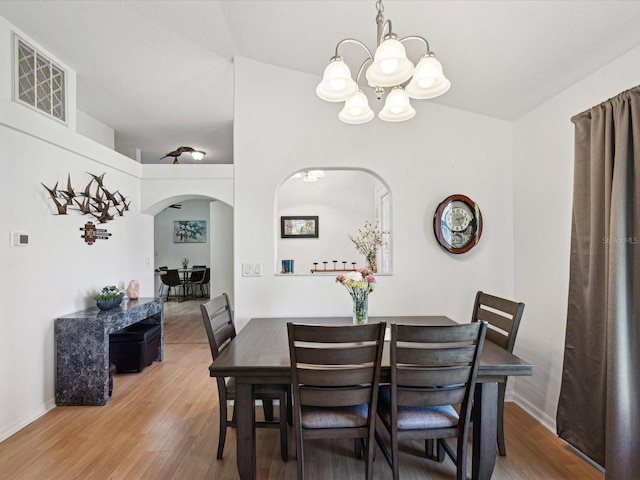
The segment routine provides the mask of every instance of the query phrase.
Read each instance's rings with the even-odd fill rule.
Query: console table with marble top
[[[142,298],[131,300],[125,298],[119,307],[103,311],[95,307],[60,317],[55,319],[54,331],[56,354],[56,404],[60,406],[81,405],[105,405],[109,398],[109,334],[135,323],[159,324],[161,328],[160,340],[156,357],[157,362],[163,360],[164,330],[164,322],[163,303],[161,298]]]

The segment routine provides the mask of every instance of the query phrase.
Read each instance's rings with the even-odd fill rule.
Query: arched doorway
[[[205,265],[211,268],[210,295],[215,296],[225,292],[233,298],[233,207],[217,199],[200,195],[182,195],[161,200],[155,205],[148,208],[148,212],[157,211],[154,215],[154,256],[153,265],[155,270],[162,266],[172,269],[181,267],[183,259],[187,259],[190,265]],[[200,230],[197,238],[180,238],[175,229],[187,224],[197,225]],[[155,275],[155,291],[158,291],[160,284],[159,276]]]

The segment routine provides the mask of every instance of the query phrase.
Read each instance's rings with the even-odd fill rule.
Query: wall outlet
[[[247,277],[257,277],[261,276],[261,263],[242,263],[242,276]]]

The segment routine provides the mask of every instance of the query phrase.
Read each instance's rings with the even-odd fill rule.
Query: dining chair
[[[161,266],[156,269],[156,273],[158,273],[162,276],[168,269],[168,267],[166,266]],[[159,297],[162,297],[164,285],[162,282],[160,282],[158,294]]]
[[[200,296],[203,297],[205,296],[205,286],[208,296],[208,287],[210,280],[210,268],[206,267],[203,272],[197,272],[203,274],[195,281],[189,280],[189,284],[193,291],[193,295],[195,296],[197,287],[200,289]]]
[[[177,287],[184,286],[177,269],[168,269],[160,278],[162,283],[168,287],[167,294],[165,301],[169,301],[169,298],[171,293],[172,287]]]
[[[192,271],[188,279],[189,282],[196,283],[201,281],[204,276],[204,269],[207,269],[206,265],[193,265],[192,267]]]
[[[287,322],[294,403],[294,425],[296,433],[297,461],[297,475],[299,480],[304,479],[304,439],[329,438],[353,438],[357,446],[363,439],[366,446],[365,461],[365,475],[367,479],[372,479],[377,395],[386,322],[361,325],[306,325]]]
[[[517,334],[524,308],[524,303],[509,300],[478,291],[475,300],[472,317],[472,321],[487,321],[489,325],[487,331],[486,338],[509,352],[513,352]],[[502,377],[498,384],[498,396],[497,439],[499,455],[505,456],[506,452],[504,432],[504,405],[507,377]]]
[[[375,438],[392,469],[394,480],[399,479],[399,441],[407,439],[424,439],[426,455],[430,458],[434,439],[456,463],[458,480],[466,480],[467,449],[471,411],[480,355],[483,347],[487,326],[486,322],[476,322],[468,324],[435,326],[429,325],[409,325],[391,324],[390,354],[391,384],[380,387],[377,410],[378,416],[391,438],[391,455],[378,433]],[[457,437],[457,454],[453,452],[444,439]]]
[[[233,314],[227,294],[223,294],[205,303],[200,306],[213,360],[215,360],[233,340],[236,335]],[[256,427],[275,428],[280,428],[280,444],[282,461],[288,461],[287,420],[286,411],[290,389],[289,385],[264,384],[255,386],[254,399],[262,400],[265,422],[255,422]],[[217,377],[218,396],[220,417],[217,459],[222,459],[226,436],[227,427],[236,427],[235,410],[231,420],[228,419],[227,402],[236,400],[236,383],[233,377],[226,380],[222,377]],[[273,405],[273,400],[279,400],[279,418],[277,422],[273,421],[272,412],[269,407]]]

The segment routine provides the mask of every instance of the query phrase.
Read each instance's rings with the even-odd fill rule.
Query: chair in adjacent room
[[[161,277],[168,270],[168,266],[161,266],[156,269],[155,273],[159,274]],[[162,282],[160,282],[158,294],[159,297],[162,297],[164,285]]]
[[[196,296],[196,290],[199,289],[200,291],[200,297],[205,297],[205,290],[208,297],[209,293],[208,287],[210,282],[210,268],[206,267],[205,266],[205,270],[201,272],[196,272],[203,274],[194,281],[190,279],[189,282],[189,288],[193,290],[193,295]]]
[[[168,287],[167,294],[165,301],[169,301],[171,293],[173,287],[183,287],[184,290],[184,284],[181,279],[177,269],[168,269],[164,275],[161,275],[161,282]]]
[[[187,277],[185,272],[184,280],[185,296],[191,296],[195,297],[195,287],[197,284],[202,282],[205,273],[206,265],[193,265],[190,270],[189,276]]]
[[[391,438],[391,455],[379,435],[375,435],[385,457],[391,466],[394,480],[399,479],[399,441],[407,439],[424,439],[426,454],[430,456],[434,439],[456,463],[458,480],[466,479],[467,449],[473,397],[479,362],[487,327],[486,322],[475,322],[470,324],[433,326],[429,325],[407,325],[391,324],[390,356],[391,384],[380,387],[377,410],[378,416]],[[453,452],[444,439],[457,437],[457,454]]]
[[[475,300],[472,317],[472,321],[487,321],[489,325],[486,338],[496,344],[512,353],[525,304],[509,300],[478,291]],[[498,384],[498,396],[497,439],[499,455],[505,456],[506,452],[504,432],[504,402],[506,389],[507,377],[503,377]]]
[[[208,267],[205,265],[193,265],[192,267],[192,271],[190,275],[189,280],[194,282],[201,281],[204,275],[204,270]]]
[[[214,361],[234,339],[236,334],[232,311],[227,294],[223,294],[205,303],[200,306],[203,319],[209,342],[212,357]],[[281,455],[283,461],[288,461],[287,420],[288,395],[290,391],[289,385],[264,384],[266,385],[255,385],[254,398],[263,402],[265,422],[256,422],[256,427],[279,428]],[[227,408],[227,403],[236,399],[236,384],[234,378],[217,377],[218,396],[220,413],[217,459],[222,459],[226,436],[227,427],[236,427],[234,411],[231,421],[228,419]],[[266,421],[272,418],[272,412],[266,409],[273,404],[273,400],[279,400],[279,421]]]
[[[356,443],[356,453],[365,450],[365,473],[367,480],[372,478],[377,395],[380,374],[382,350],[384,344],[385,322],[362,325],[305,325],[287,323],[294,402],[294,425],[296,433],[297,459],[297,479],[302,480],[304,476],[304,439],[325,438],[354,438]]]

